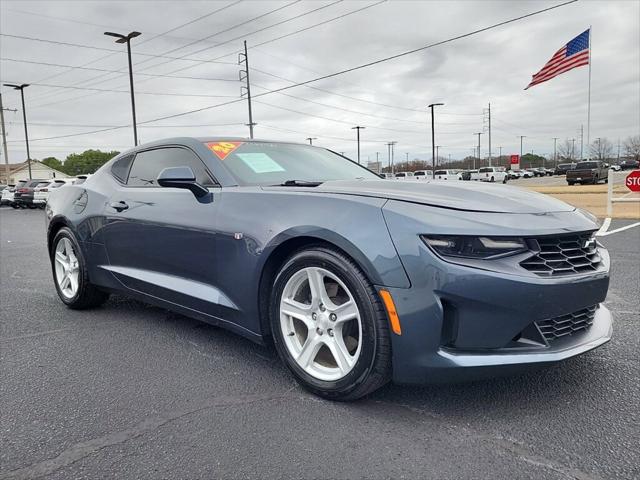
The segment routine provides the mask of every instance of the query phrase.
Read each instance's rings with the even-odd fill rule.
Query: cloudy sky
[[[563,2],[538,1],[250,1],[21,1],[1,0],[0,7],[1,82],[31,83],[25,91],[32,158],[63,157],[88,148],[124,150],[133,145],[125,47],[102,34],[108,30],[122,33],[137,30],[143,34],[132,41],[139,137],[142,142],[173,136],[248,136],[247,104],[235,101],[240,95],[237,60],[244,39],[248,41],[253,95],[419,48]],[[365,126],[362,137],[362,160],[387,159],[387,142],[396,141],[396,159],[430,158],[431,138],[426,104],[443,101],[436,114],[436,139],[442,157],[461,158],[471,154],[478,137],[473,133],[482,132],[482,156],[488,153],[487,105],[491,102],[493,154],[519,153],[519,135],[526,135],[523,151],[551,155],[554,137],[579,139],[580,126],[584,123],[586,143],[588,67],[580,67],[526,91],[529,80],[565,43],[592,25],[592,104],[591,138],[606,137],[616,145],[619,138],[640,134],[640,1],[581,1],[517,22],[336,77],[255,98],[253,108],[256,137],[305,142],[307,137],[316,137],[313,143],[356,156],[355,125]],[[19,92],[2,86],[4,108],[19,108],[17,113],[5,112],[11,163],[26,159]]]

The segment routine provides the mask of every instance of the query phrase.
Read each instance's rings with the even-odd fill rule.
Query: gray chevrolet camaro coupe
[[[100,306],[113,291],[230,329],[256,342],[273,343],[284,363],[303,386],[326,399],[353,400],[389,382],[416,383],[447,381],[506,373],[560,361],[587,351],[610,340],[613,317],[603,304],[609,284],[609,253],[593,238],[598,225],[593,216],[552,198],[512,187],[472,182],[404,182],[385,180],[346,158],[324,149],[300,144],[228,138],[175,138],[139,146],[114,158],[83,183],[52,191],[46,209],[48,246],[56,289],[62,301],[72,309]]]

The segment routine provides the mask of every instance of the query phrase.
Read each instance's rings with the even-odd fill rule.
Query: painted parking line
[[[621,227],[601,234],[600,236],[606,236],[620,232],[636,227],[640,226],[640,222],[637,222],[632,224]]]
[[[601,236],[605,235],[611,223],[612,218],[607,217],[603,222],[602,226],[600,228],[596,233],[596,236]]]

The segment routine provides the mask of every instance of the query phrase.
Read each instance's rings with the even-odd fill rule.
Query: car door
[[[201,159],[189,148],[177,146],[170,146],[141,151],[136,154],[127,173],[121,168],[118,176],[122,177],[116,186],[105,208],[106,223],[104,240],[109,262],[108,268],[127,288],[216,317],[219,303],[225,303],[225,298],[217,288],[216,270],[215,225],[217,200],[219,189]],[[212,193],[203,200],[195,197],[193,193],[185,189],[161,187],[155,182],[159,174],[164,168],[190,166],[198,183],[210,189]]]

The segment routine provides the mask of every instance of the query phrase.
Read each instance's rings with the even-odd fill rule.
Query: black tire
[[[491,183],[494,183],[495,181],[495,179],[493,175],[490,180]]]
[[[11,206],[12,208],[16,209],[16,210],[20,208],[20,206],[18,204],[14,203],[12,203]]]
[[[388,319],[379,294],[355,262],[340,252],[326,246],[312,246],[296,252],[289,257],[276,276],[270,299],[270,323],[274,343],[280,357],[302,387],[315,394],[326,399],[338,401],[351,401],[362,397],[385,385],[391,379],[391,345]],[[335,381],[320,380],[310,375],[299,366],[289,352],[285,344],[281,327],[279,305],[287,281],[299,270],[310,266],[320,267],[329,271],[340,279],[350,291],[360,312],[362,325],[361,351],[357,361],[350,372],[340,379]]]
[[[99,289],[89,282],[89,278],[86,261],[73,232],[68,227],[62,227],[56,234],[51,244],[50,255],[51,264],[54,283],[57,292],[61,300],[71,309],[86,309],[99,306],[105,302],[108,298],[109,294]],[[78,291],[74,297],[68,298],[62,294],[56,278],[54,260],[56,247],[62,238],[66,238],[70,240],[73,246],[74,251],[79,264]]]
[[[573,186],[575,182],[567,181],[569,182],[567,182],[569,186]]]

